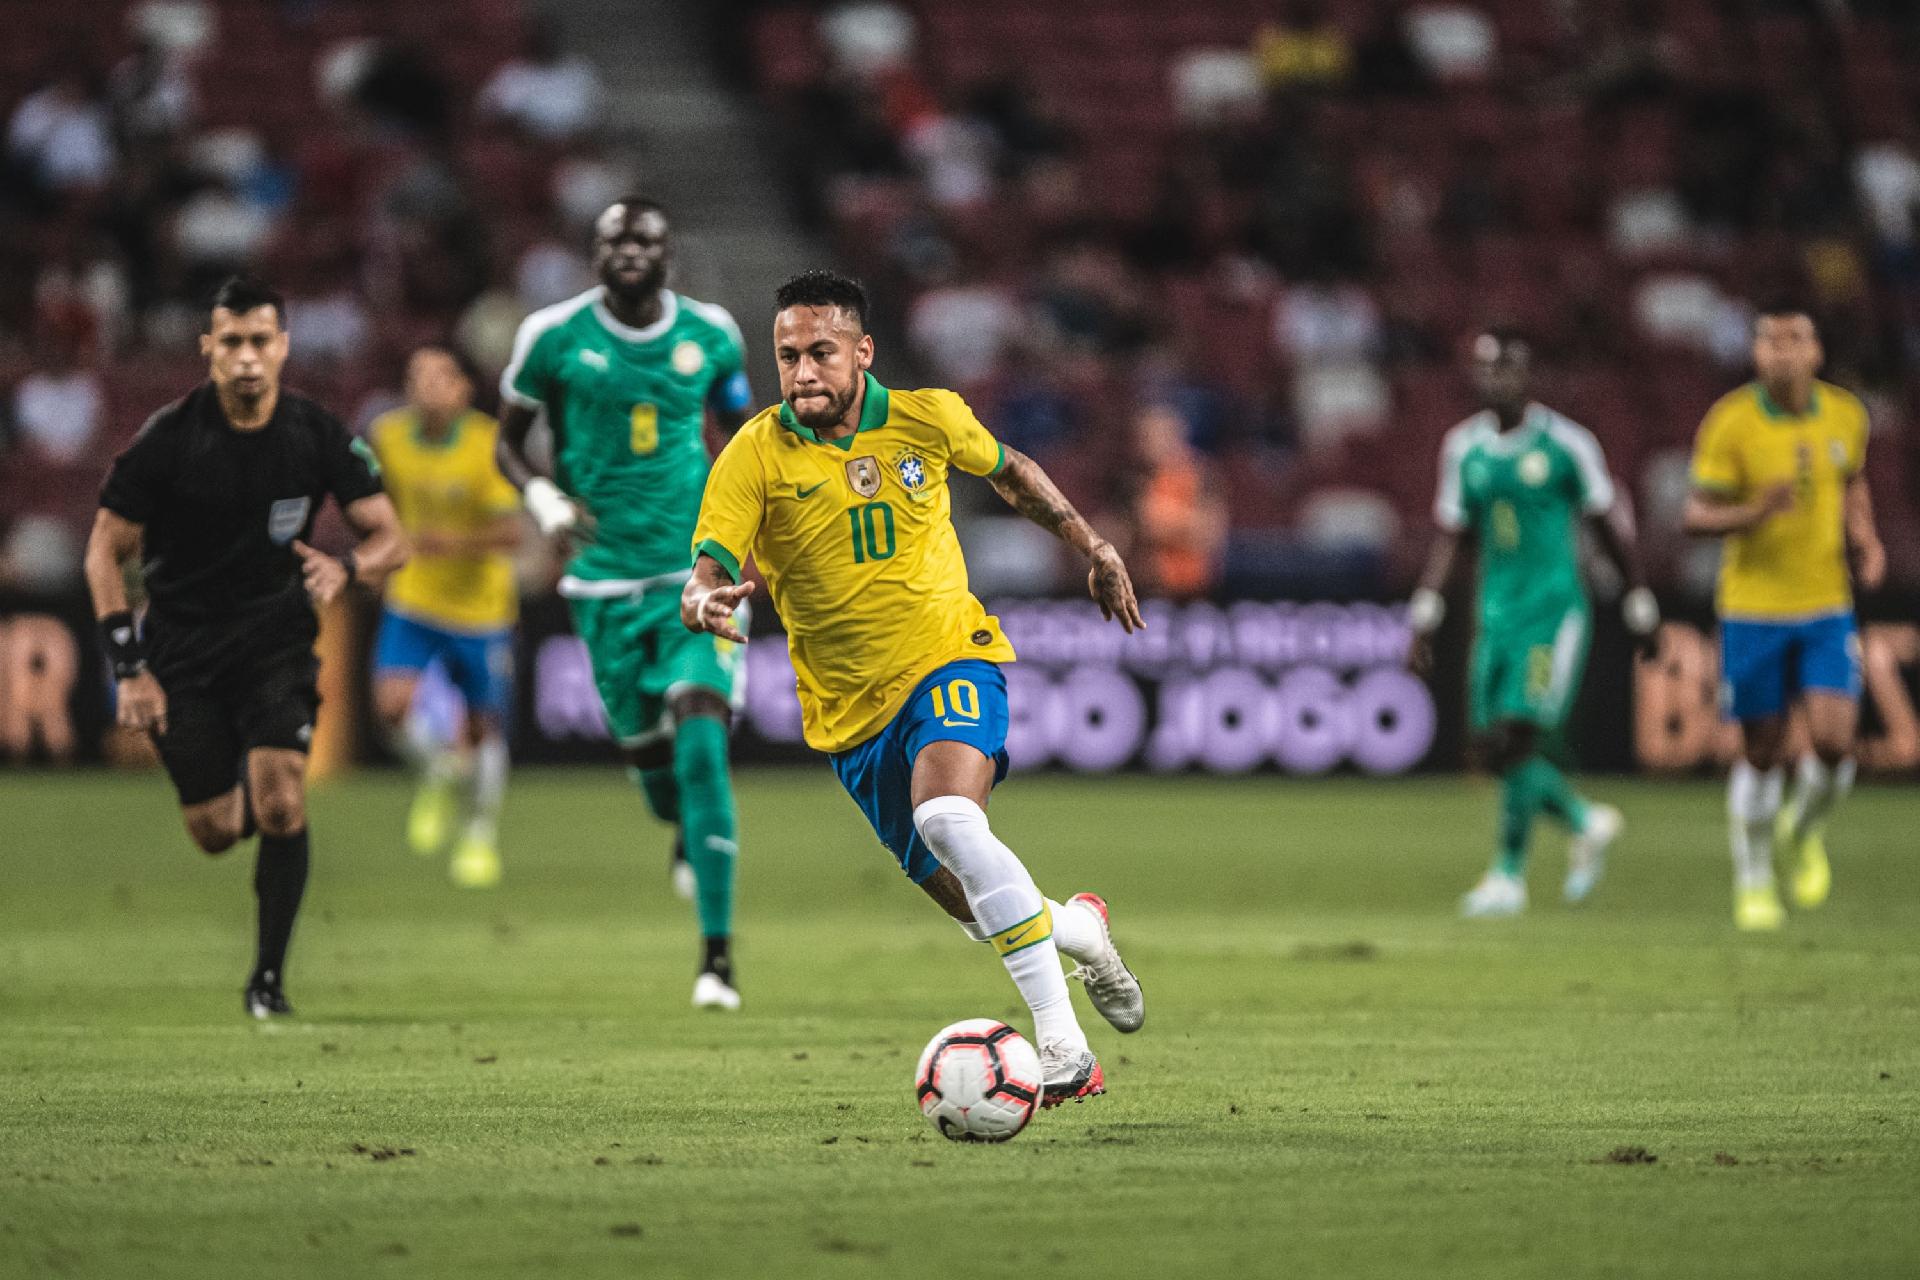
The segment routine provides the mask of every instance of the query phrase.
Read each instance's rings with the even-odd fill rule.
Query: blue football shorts
[[[836,774],[878,836],[914,884],[923,883],[940,865],[914,827],[911,785],[913,765],[921,750],[934,741],[960,741],[976,748],[995,763],[994,785],[1005,778],[1009,762],[1005,748],[1009,718],[1005,678],[997,664],[979,659],[959,659],[936,670],[919,683],[898,713],[878,734],[853,747],[830,756]]]
[[[1721,622],[1721,700],[1723,713],[1735,720],[1745,721],[1783,714],[1797,694],[1812,690],[1831,692],[1858,699],[1862,686],[1860,644],[1853,613],[1846,611],[1808,619],[1782,622],[1728,619]]]
[[[384,611],[375,649],[375,675],[424,672],[431,664],[438,663],[470,709],[491,714],[504,724],[511,717],[514,662],[512,630],[467,633],[435,626],[390,610]]]

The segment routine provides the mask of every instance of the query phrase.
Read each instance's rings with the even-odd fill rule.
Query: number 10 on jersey
[[[872,502],[862,506],[846,508],[846,513],[849,518],[854,564],[891,559],[896,549],[894,514],[887,502]]]

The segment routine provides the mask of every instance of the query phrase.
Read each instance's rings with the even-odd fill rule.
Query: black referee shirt
[[[293,541],[308,539],[321,502],[330,493],[342,507],[382,491],[371,449],[317,403],[282,389],[272,418],[258,431],[237,431],[227,419],[211,381],[156,413],[111,467],[101,493],[100,505],[144,527],[143,574],[149,600],[149,621],[171,631],[238,623],[275,630],[292,627],[310,642],[315,627]]]

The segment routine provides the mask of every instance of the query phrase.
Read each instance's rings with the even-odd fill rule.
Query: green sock
[[[1541,807],[1541,800],[1530,765],[1531,759],[1511,768],[1502,776],[1501,817],[1496,869],[1504,874],[1517,877],[1524,876],[1531,830],[1535,816]]]
[[[710,938],[730,935],[735,861],[737,856],[735,806],[728,766],[728,737],[726,724],[710,716],[692,716],[683,721],[676,730],[673,775],[677,782],[686,854],[697,881],[697,904],[702,934]]]
[[[678,824],[680,820],[680,804],[678,787],[671,767],[642,770],[630,767],[627,772],[630,777],[642,791],[651,812],[663,822]]]
[[[1545,757],[1536,755],[1522,765],[1531,774],[1539,808],[1572,832],[1584,831],[1588,816],[1588,803],[1574,791],[1564,774]]]

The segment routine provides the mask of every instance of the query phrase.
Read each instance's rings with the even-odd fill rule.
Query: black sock
[[[243,778],[240,784],[242,804],[242,822],[240,838],[244,840],[252,837],[258,833],[258,826],[252,809],[250,787],[247,781]]]
[[[731,987],[732,973],[730,955],[730,936],[705,937],[705,957],[701,972],[712,972]]]
[[[304,829],[289,836],[262,835],[259,841],[254,880],[258,909],[257,952],[254,979],[277,985],[282,981],[288,947],[308,876],[309,856],[308,832]]]

